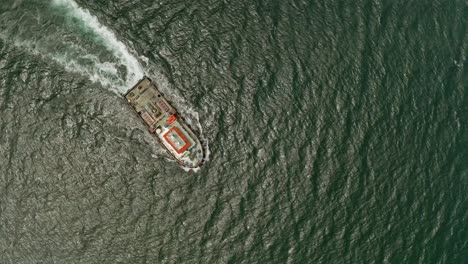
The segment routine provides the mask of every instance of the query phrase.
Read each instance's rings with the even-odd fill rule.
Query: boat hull
[[[152,81],[148,77],[144,77],[132,88],[127,92],[124,96],[128,104],[133,110],[141,121],[145,124],[149,132],[155,136],[160,144],[168,153],[173,158],[182,166],[189,169],[194,169],[199,167],[203,164],[205,151],[202,144],[194,132],[177,111],[167,100]]]

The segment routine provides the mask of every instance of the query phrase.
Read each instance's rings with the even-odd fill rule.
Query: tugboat
[[[132,88],[127,92],[124,96],[130,106],[147,127],[149,132],[156,136],[161,146],[183,167],[190,169],[194,169],[198,168],[202,165],[204,158],[204,150],[202,144],[195,134],[172,106],[168,102],[157,88],[150,78],[145,76]]]

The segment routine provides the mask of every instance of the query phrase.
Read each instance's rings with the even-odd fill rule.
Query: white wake
[[[120,64],[126,67],[125,85],[118,87],[112,87],[113,89],[117,89],[119,93],[123,93],[136,83],[140,79],[143,77],[144,73],[143,69],[136,57],[132,55],[124,44],[118,40],[114,33],[105,26],[100,23],[96,17],[91,14],[88,10],[81,8],[74,0],[53,0],[52,3],[55,7],[61,8],[65,13],[64,15],[73,17],[82,23],[83,26],[94,34],[99,37],[100,41],[105,48],[113,54],[120,62]],[[107,86],[111,85],[109,78],[105,75],[116,75],[117,71],[116,66],[110,63],[102,63],[93,59],[99,71],[95,71],[91,73],[85,72],[92,82],[98,81]],[[55,56],[55,60],[62,64],[66,64],[66,69],[77,72],[84,71],[79,67],[79,63],[71,61],[65,61],[63,56],[59,57]]]

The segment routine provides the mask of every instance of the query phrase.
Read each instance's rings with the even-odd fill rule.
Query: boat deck
[[[199,140],[192,131],[178,115],[176,110],[170,105],[151,80],[145,77],[136,85],[125,94],[128,104],[134,109],[137,114],[146,125],[151,133],[155,134],[164,148],[183,166],[191,168],[199,167],[203,161],[203,148]]]
[[[148,79],[144,79],[132,89],[125,95],[126,99],[145,122],[149,128],[153,131],[159,126],[164,125],[164,124],[170,116],[176,113],[175,109],[171,107],[162,95],[156,88],[154,84]]]

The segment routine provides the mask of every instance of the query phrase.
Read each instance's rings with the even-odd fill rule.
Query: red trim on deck
[[[171,115],[167,120],[168,125],[169,124],[171,124],[178,119],[176,117],[175,115]]]
[[[178,154],[180,154],[185,151],[189,146],[190,148],[190,143],[180,131],[177,127],[173,126],[169,131],[164,134],[164,138]],[[185,145],[183,146],[179,149],[177,149],[173,142],[168,138],[168,135],[173,131],[177,133],[180,138],[185,142]]]

